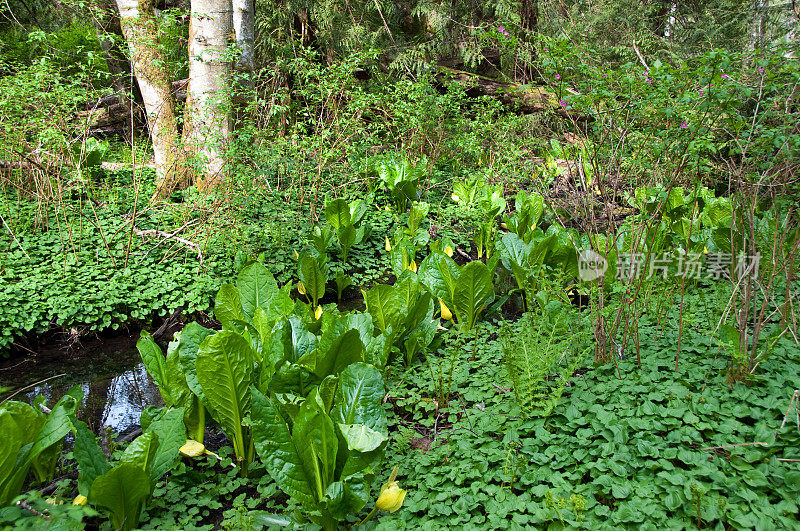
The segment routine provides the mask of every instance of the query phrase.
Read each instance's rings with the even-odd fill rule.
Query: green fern
[[[568,382],[590,349],[585,333],[578,333],[571,325],[568,313],[562,309],[548,315],[527,314],[513,327],[507,324],[503,328],[500,335],[503,347],[503,359],[523,416],[548,416],[558,402]]]

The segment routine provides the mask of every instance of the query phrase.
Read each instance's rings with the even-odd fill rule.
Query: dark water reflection
[[[157,387],[144,368],[134,344],[139,334],[110,338],[98,338],[73,351],[67,352],[62,350],[40,351],[37,355],[0,361],[0,386],[13,388],[10,392],[0,396],[1,400],[13,392],[31,386],[12,398],[31,403],[39,393],[47,399],[47,404],[52,405],[74,385],[80,385],[85,398],[77,416],[83,420],[97,433],[106,428],[120,433],[139,424],[140,413],[147,405],[163,405]],[[49,377],[53,379],[38,384]]]

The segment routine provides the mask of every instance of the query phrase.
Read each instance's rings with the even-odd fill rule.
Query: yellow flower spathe
[[[315,319],[319,320],[323,312],[322,306],[318,306],[314,314]]]
[[[82,495],[77,495],[74,499],[72,503],[74,505],[86,505],[88,501],[87,497]]]
[[[417,273],[417,266],[415,262],[415,261],[412,260],[408,267],[408,269],[415,273]]]
[[[452,257],[453,253],[453,249],[451,246],[447,245],[444,250],[445,254],[450,257]]]
[[[384,485],[376,502],[376,507],[381,510],[388,511],[393,513],[400,509],[406,495],[406,490],[399,488],[397,481],[391,481]]]
[[[441,298],[440,299],[439,297],[441,318],[445,320],[452,320],[453,316],[452,317],[452,313],[447,306],[446,306]]]
[[[386,238],[385,236],[385,248],[386,252],[391,252],[391,246],[390,241],[387,236]]]
[[[207,450],[203,444],[195,440],[187,439],[186,443],[179,448],[179,453],[187,457],[194,458],[199,457],[205,454]]]
[[[299,280],[297,286],[298,292],[302,295],[306,295],[307,292],[305,287],[303,283],[300,281]]]

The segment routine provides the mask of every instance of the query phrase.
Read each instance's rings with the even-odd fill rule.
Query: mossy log
[[[564,118],[584,123],[592,122],[593,117],[577,113],[563,109],[559,99],[544,86],[538,86],[524,85],[519,83],[499,81],[488,77],[440,65],[435,67],[435,77],[441,81],[454,81],[464,86],[467,96],[472,97],[488,96],[500,100],[509,111],[524,114],[551,112]]]

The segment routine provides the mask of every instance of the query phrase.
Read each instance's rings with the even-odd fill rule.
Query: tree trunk
[[[231,0],[192,0],[192,12],[189,31],[189,82],[184,123],[184,137],[187,149],[204,168],[198,182],[199,189],[212,189],[224,179],[224,153],[230,130],[230,106],[227,92],[231,71],[231,62],[225,55],[228,44],[228,37],[232,31]]]
[[[517,79],[524,83],[530,82],[536,79],[536,70],[533,65],[536,60],[536,53],[534,37],[538,30],[538,0],[521,0],[520,9],[520,21],[523,34],[522,39],[530,45],[531,56],[529,61],[515,65],[516,75]]]
[[[753,9],[750,27],[750,36],[748,44],[748,51],[751,52],[761,47],[763,43],[764,28],[765,20],[764,11],[765,9],[764,0],[753,0],[752,9]]]
[[[127,79],[130,73],[130,65],[124,52],[118,44],[119,40],[124,40],[118,10],[107,0],[94,0],[95,15],[91,18],[96,30],[99,43],[104,55],[105,60],[112,78],[112,85],[117,92],[128,92],[130,88],[127,83]]]
[[[157,179],[157,189],[153,199],[166,198],[176,186],[186,186],[187,176],[184,153],[180,145],[175,113],[175,104],[166,67],[166,60],[158,44],[158,24],[154,13],[153,0],[116,0],[119,11],[122,30],[130,49],[133,68],[146,110],[148,126],[153,146]]]
[[[237,60],[237,69],[242,73],[252,73],[254,70],[254,55],[255,9],[254,0],[232,0],[232,18],[233,28],[236,38],[236,43],[240,50],[239,56]]]

